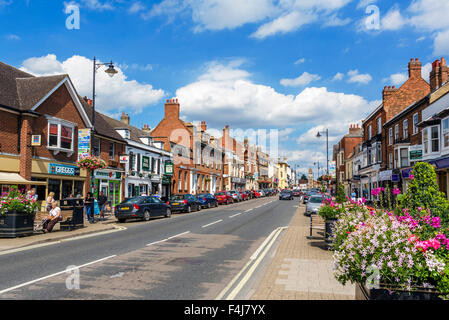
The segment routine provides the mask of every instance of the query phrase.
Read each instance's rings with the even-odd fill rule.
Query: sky
[[[332,158],[332,146],[348,132],[351,124],[358,124],[381,103],[383,86],[400,85],[407,79],[407,65],[411,58],[419,58],[423,65],[423,77],[428,81],[432,61],[449,54],[449,1],[433,0],[187,0],[82,0],[70,1],[48,0],[0,0],[0,61],[36,75],[69,74],[78,92],[83,96],[92,97],[92,62],[94,57],[104,63],[113,61],[119,73],[111,79],[100,69],[97,75],[97,109],[118,119],[123,111],[130,115],[132,125],[155,127],[163,117],[165,99],[178,98],[181,105],[181,115],[184,120],[193,122],[206,121],[212,134],[220,132],[225,125],[242,130],[279,130],[279,155],[288,157],[290,165],[298,166],[298,172],[305,172],[319,161],[322,169],[326,162],[326,140],[316,138],[317,132],[329,129],[329,157]]]

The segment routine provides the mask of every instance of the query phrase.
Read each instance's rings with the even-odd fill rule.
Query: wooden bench
[[[320,216],[316,214],[310,214],[310,235],[306,238],[311,239],[325,239],[325,223],[324,219]],[[322,230],[323,232],[323,236],[313,236],[313,232],[314,228],[316,230]]]

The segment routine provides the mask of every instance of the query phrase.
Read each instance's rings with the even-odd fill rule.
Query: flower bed
[[[366,208],[358,210],[349,210],[339,215],[333,231],[334,271],[336,279],[343,284],[349,282],[361,285],[375,285],[378,289],[382,287],[392,295],[407,294],[429,290],[434,296],[436,291],[439,298],[449,298],[449,245],[448,212],[443,210],[446,205],[437,192],[432,195],[424,194],[414,187],[420,184],[420,172],[430,171],[422,176],[428,178],[433,168],[425,164],[417,164],[418,168],[409,191],[415,193],[415,197],[410,194],[404,195],[402,203],[397,204],[393,211],[389,210]],[[427,205],[433,208],[415,207],[415,203],[422,203],[415,198],[426,197]],[[426,189],[432,181],[427,181],[425,185]],[[397,195],[397,189],[392,192]],[[404,208],[407,204],[411,208]]]

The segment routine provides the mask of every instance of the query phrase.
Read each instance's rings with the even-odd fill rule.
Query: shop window
[[[75,197],[81,197],[83,196],[84,182],[82,181],[75,181],[74,184],[74,193]]]
[[[53,192],[54,192],[54,199],[56,200],[60,200],[61,188],[60,190],[61,180],[49,179],[48,182],[48,193]]]

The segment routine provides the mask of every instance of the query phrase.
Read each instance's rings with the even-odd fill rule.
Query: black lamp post
[[[92,111],[92,128],[94,132],[95,120],[95,101],[96,96],[95,92],[96,88],[96,73],[98,69],[102,66],[106,66],[109,68],[104,71],[112,78],[115,74],[119,73],[115,70],[112,60],[110,63],[97,63],[96,57],[94,57],[93,64],[93,90]]]
[[[326,135],[326,155],[327,159],[326,163],[327,167],[327,172],[326,172],[328,179],[327,184],[329,188],[329,181],[330,183],[329,174],[329,149],[328,144],[329,146],[328,140],[329,142],[328,135],[328,129],[326,129],[326,130],[322,132],[323,134],[325,131]],[[317,138],[321,138],[322,134],[321,136],[321,131],[317,133]]]

